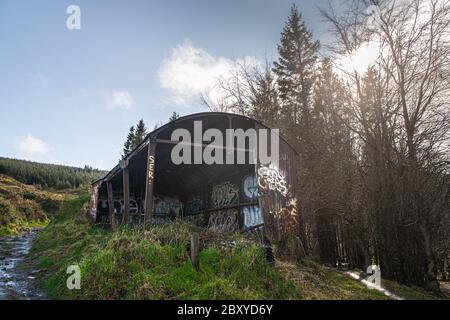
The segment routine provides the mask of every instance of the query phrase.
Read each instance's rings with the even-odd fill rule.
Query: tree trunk
[[[422,234],[424,242],[424,247],[426,258],[426,279],[425,288],[431,291],[439,291],[439,284],[437,280],[436,264],[435,261],[431,246],[429,233],[425,225],[421,224],[420,226],[420,230]]]

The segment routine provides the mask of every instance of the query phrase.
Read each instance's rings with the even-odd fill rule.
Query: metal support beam
[[[111,226],[111,227],[114,231],[116,229],[116,225],[114,209],[113,190],[111,181],[107,181],[107,186],[108,202],[109,214]]]
[[[145,199],[144,218],[144,228],[150,225],[152,219],[153,209],[153,192],[154,188],[155,168],[155,160],[156,160],[155,156],[157,143],[156,140],[150,140],[148,150],[147,168],[146,183]]]

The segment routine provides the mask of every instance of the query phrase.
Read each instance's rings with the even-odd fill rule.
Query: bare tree
[[[447,187],[448,154],[445,143],[449,132],[449,106],[446,100],[450,92],[449,75],[450,5],[444,0],[429,0],[381,1],[371,0],[367,1],[352,1],[343,15],[338,15],[333,8],[321,11],[333,27],[337,40],[333,49],[335,53],[351,55],[363,42],[371,42],[380,48],[378,58],[375,62],[377,69],[378,82],[382,89],[368,96],[361,83],[361,75],[356,72],[350,73],[354,89],[354,95],[349,104],[352,114],[357,121],[353,129],[363,143],[367,166],[379,168],[366,183],[367,187],[372,183],[379,188],[373,192],[378,197],[372,200],[372,215],[376,210],[375,219],[378,223],[378,250],[384,251],[385,261],[394,251],[403,260],[399,236],[419,243],[419,252],[412,244],[402,246],[415,253],[413,261],[425,261],[422,267],[406,266],[400,262],[397,266],[385,262],[392,277],[402,278],[405,282],[423,283],[433,289],[437,289],[436,274],[436,251],[438,239],[431,232],[447,225],[443,221],[448,221],[448,196],[445,191]],[[387,234],[398,229],[396,240]],[[399,276],[400,268],[412,274]],[[389,245],[398,247],[394,250],[383,247]],[[421,277],[420,271],[426,276]]]
[[[201,95],[202,102],[210,111],[231,112],[251,116],[259,120],[268,125],[272,125],[276,123],[279,118],[279,105],[275,77],[271,69],[270,63],[267,60],[263,67],[256,65],[250,65],[236,62],[236,66],[230,76],[226,78],[222,77],[218,79],[218,86],[224,95],[220,101],[215,101],[206,94]]]

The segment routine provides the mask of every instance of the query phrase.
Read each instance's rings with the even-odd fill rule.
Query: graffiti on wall
[[[182,211],[182,204],[180,200],[176,197],[168,197],[160,198],[162,197],[154,197],[153,213],[156,214],[169,214],[177,216],[181,215]]]
[[[183,212],[183,205],[180,200],[181,199],[175,198],[168,198],[170,199],[169,202],[170,214],[177,216],[181,216],[181,215]]]
[[[260,207],[256,205],[254,206],[250,206],[242,208],[242,213],[244,217],[244,227],[246,228],[250,228],[256,226],[262,225],[264,223],[260,208]]]
[[[148,184],[151,185],[149,184],[153,183],[154,177],[155,157],[153,156],[149,156],[148,159]]]
[[[281,208],[273,208],[269,210],[269,213],[266,218],[268,219],[265,230],[277,239],[281,239],[284,235],[291,235],[298,234],[299,220],[299,216],[297,203],[297,199],[293,197],[285,207]]]
[[[137,202],[134,199],[130,199],[129,210],[130,210],[130,214],[134,214],[133,215],[138,213],[138,208],[139,210]]]
[[[286,178],[279,170],[278,168],[274,167],[262,167],[258,169],[258,183],[259,187],[263,190],[273,190],[277,191],[286,198],[288,192]]]
[[[220,233],[231,233],[235,232],[239,230],[238,213],[237,209],[230,209],[228,210],[222,210],[211,213],[208,224],[208,229]]]
[[[124,211],[124,202],[123,198],[114,198],[113,201],[115,212],[115,214],[122,214]],[[130,200],[130,205],[129,210],[130,208],[130,214],[137,214],[139,211],[139,207],[137,202],[132,198]],[[101,199],[98,201],[99,205],[99,207],[103,210],[101,211],[105,211],[107,210],[109,206],[108,201],[107,199]]]
[[[168,212],[167,206],[163,199],[162,199],[159,197],[155,196],[153,200],[153,213],[156,214],[163,214]]]
[[[238,203],[239,199],[239,188],[235,185],[229,182],[225,182],[225,183],[214,186],[212,190],[211,198],[214,208],[222,207]]]
[[[90,214],[95,221],[97,214],[98,203],[99,191],[101,183],[99,182],[93,186],[93,190],[91,194],[90,205]]]
[[[194,198],[186,204],[186,213],[187,215],[191,215],[200,212],[202,209],[202,203],[201,199],[197,198]]]
[[[258,184],[256,176],[252,174],[253,175],[249,175],[244,178],[243,187],[243,192],[245,197],[250,200],[255,200],[259,198]]]

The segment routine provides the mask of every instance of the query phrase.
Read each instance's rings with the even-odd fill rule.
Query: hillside
[[[0,157],[0,173],[11,177],[25,184],[38,186],[44,188],[49,188],[58,190],[69,189],[76,189],[88,185],[94,180],[105,174],[103,171],[94,169],[89,167],[81,168],[49,164],[45,164],[22,160],[12,159]]]
[[[263,299],[390,299],[378,291],[367,289],[364,285],[341,272],[306,260],[296,264],[278,261],[273,266],[266,262],[264,252],[254,239],[240,235],[220,236],[196,229],[181,222],[154,228],[148,231],[125,229],[115,232],[92,226],[87,217],[85,204],[88,196],[72,198],[64,204],[61,210],[44,230],[40,232],[31,252],[31,256],[38,269],[42,270],[38,276],[47,289],[50,298],[65,299]],[[200,255],[200,272],[195,271],[190,262],[186,246],[193,231],[199,232],[202,240],[202,249]],[[81,290],[69,291],[66,286],[67,270],[68,265],[79,265],[82,276]],[[410,298],[428,299],[437,298],[396,284],[396,289],[408,294]]]
[[[0,235],[16,234],[30,228],[45,225],[49,219],[49,214],[56,212],[64,198],[64,194],[40,190],[32,186],[25,185],[10,177],[0,174]]]

